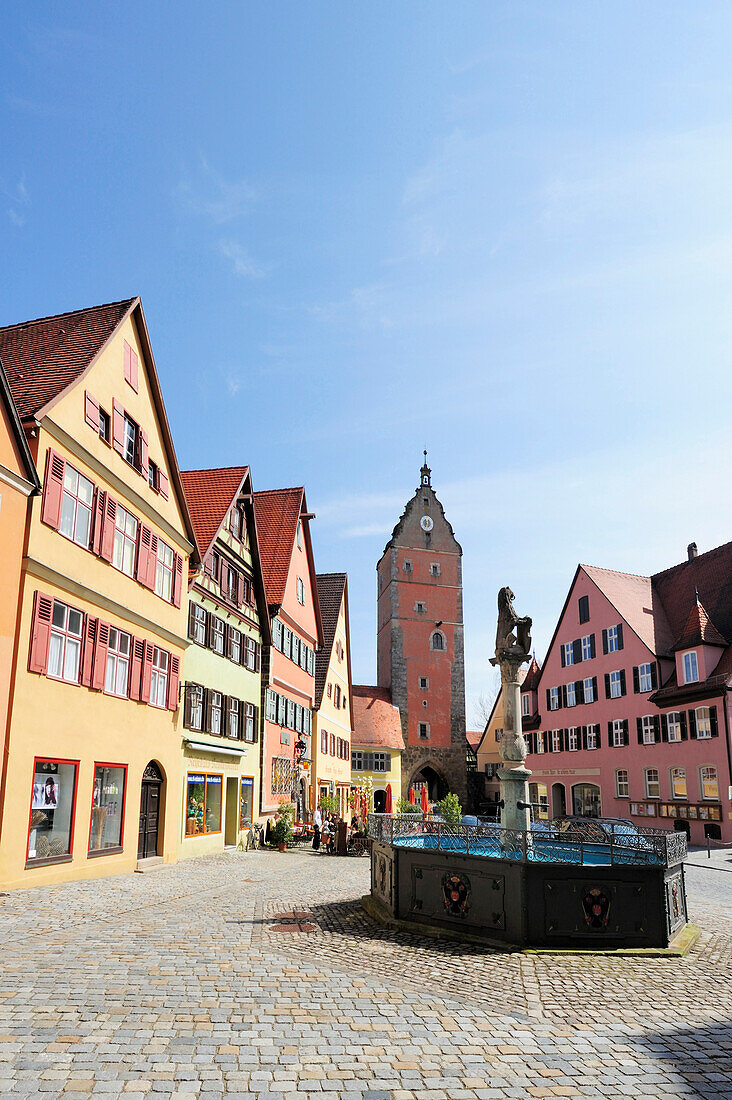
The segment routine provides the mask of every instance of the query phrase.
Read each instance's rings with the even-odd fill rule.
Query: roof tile
[[[281,605],[283,601],[304,493],[304,487],[258,491],[254,493],[254,507],[260,555],[268,605]]]
[[[321,704],[329,667],[338,619],[347,579],[346,573],[316,574],[317,588],[322,620],[324,639],[323,646],[318,649],[316,656],[315,687],[315,710],[319,709]]]
[[[390,692],[386,689],[374,686],[352,685],[354,724],[352,743],[355,747],[381,748],[399,750],[404,750],[404,743],[399,712],[398,708],[392,704]]]
[[[224,468],[200,470],[181,471],[181,478],[201,554],[205,556],[210,548],[228,511],[249,469],[248,465]]]

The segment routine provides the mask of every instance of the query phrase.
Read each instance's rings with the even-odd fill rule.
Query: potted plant
[[[272,840],[277,846],[279,851],[286,852],[287,844],[293,840],[293,830],[292,826],[294,815],[294,806],[290,800],[283,800],[280,804],[279,808],[272,831]]]
[[[339,801],[336,798],[328,796],[323,796],[319,802],[319,807],[323,812],[328,813],[338,814],[340,809]]]
[[[462,808],[458,796],[450,792],[443,799],[436,803],[435,809],[438,814],[444,818],[445,822],[455,824],[460,823],[462,816]]]

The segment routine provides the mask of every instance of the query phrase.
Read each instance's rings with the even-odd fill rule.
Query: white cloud
[[[265,269],[255,262],[244,247],[232,240],[220,240],[218,244],[218,252],[224,257],[230,261],[234,274],[240,277],[251,278],[262,278],[266,273]]]
[[[22,177],[12,188],[4,187],[3,192],[10,205],[6,209],[7,218],[18,228],[22,228],[26,222],[26,213],[30,203],[30,197],[25,182],[26,178]]]
[[[203,158],[197,168],[192,171],[187,171],[175,189],[175,196],[182,206],[190,212],[201,216],[217,225],[221,225],[234,221],[247,213],[256,197],[256,192],[247,180],[228,180]]]

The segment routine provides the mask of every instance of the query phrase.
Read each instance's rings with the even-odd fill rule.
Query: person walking
[[[320,808],[316,806],[313,817],[314,833],[312,846],[315,851],[319,850],[321,840],[322,816]]]

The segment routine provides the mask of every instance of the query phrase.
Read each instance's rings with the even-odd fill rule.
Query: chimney
[[[688,560],[691,561],[695,559],[698,555],[697,543],[691,542],[687,547]]]

